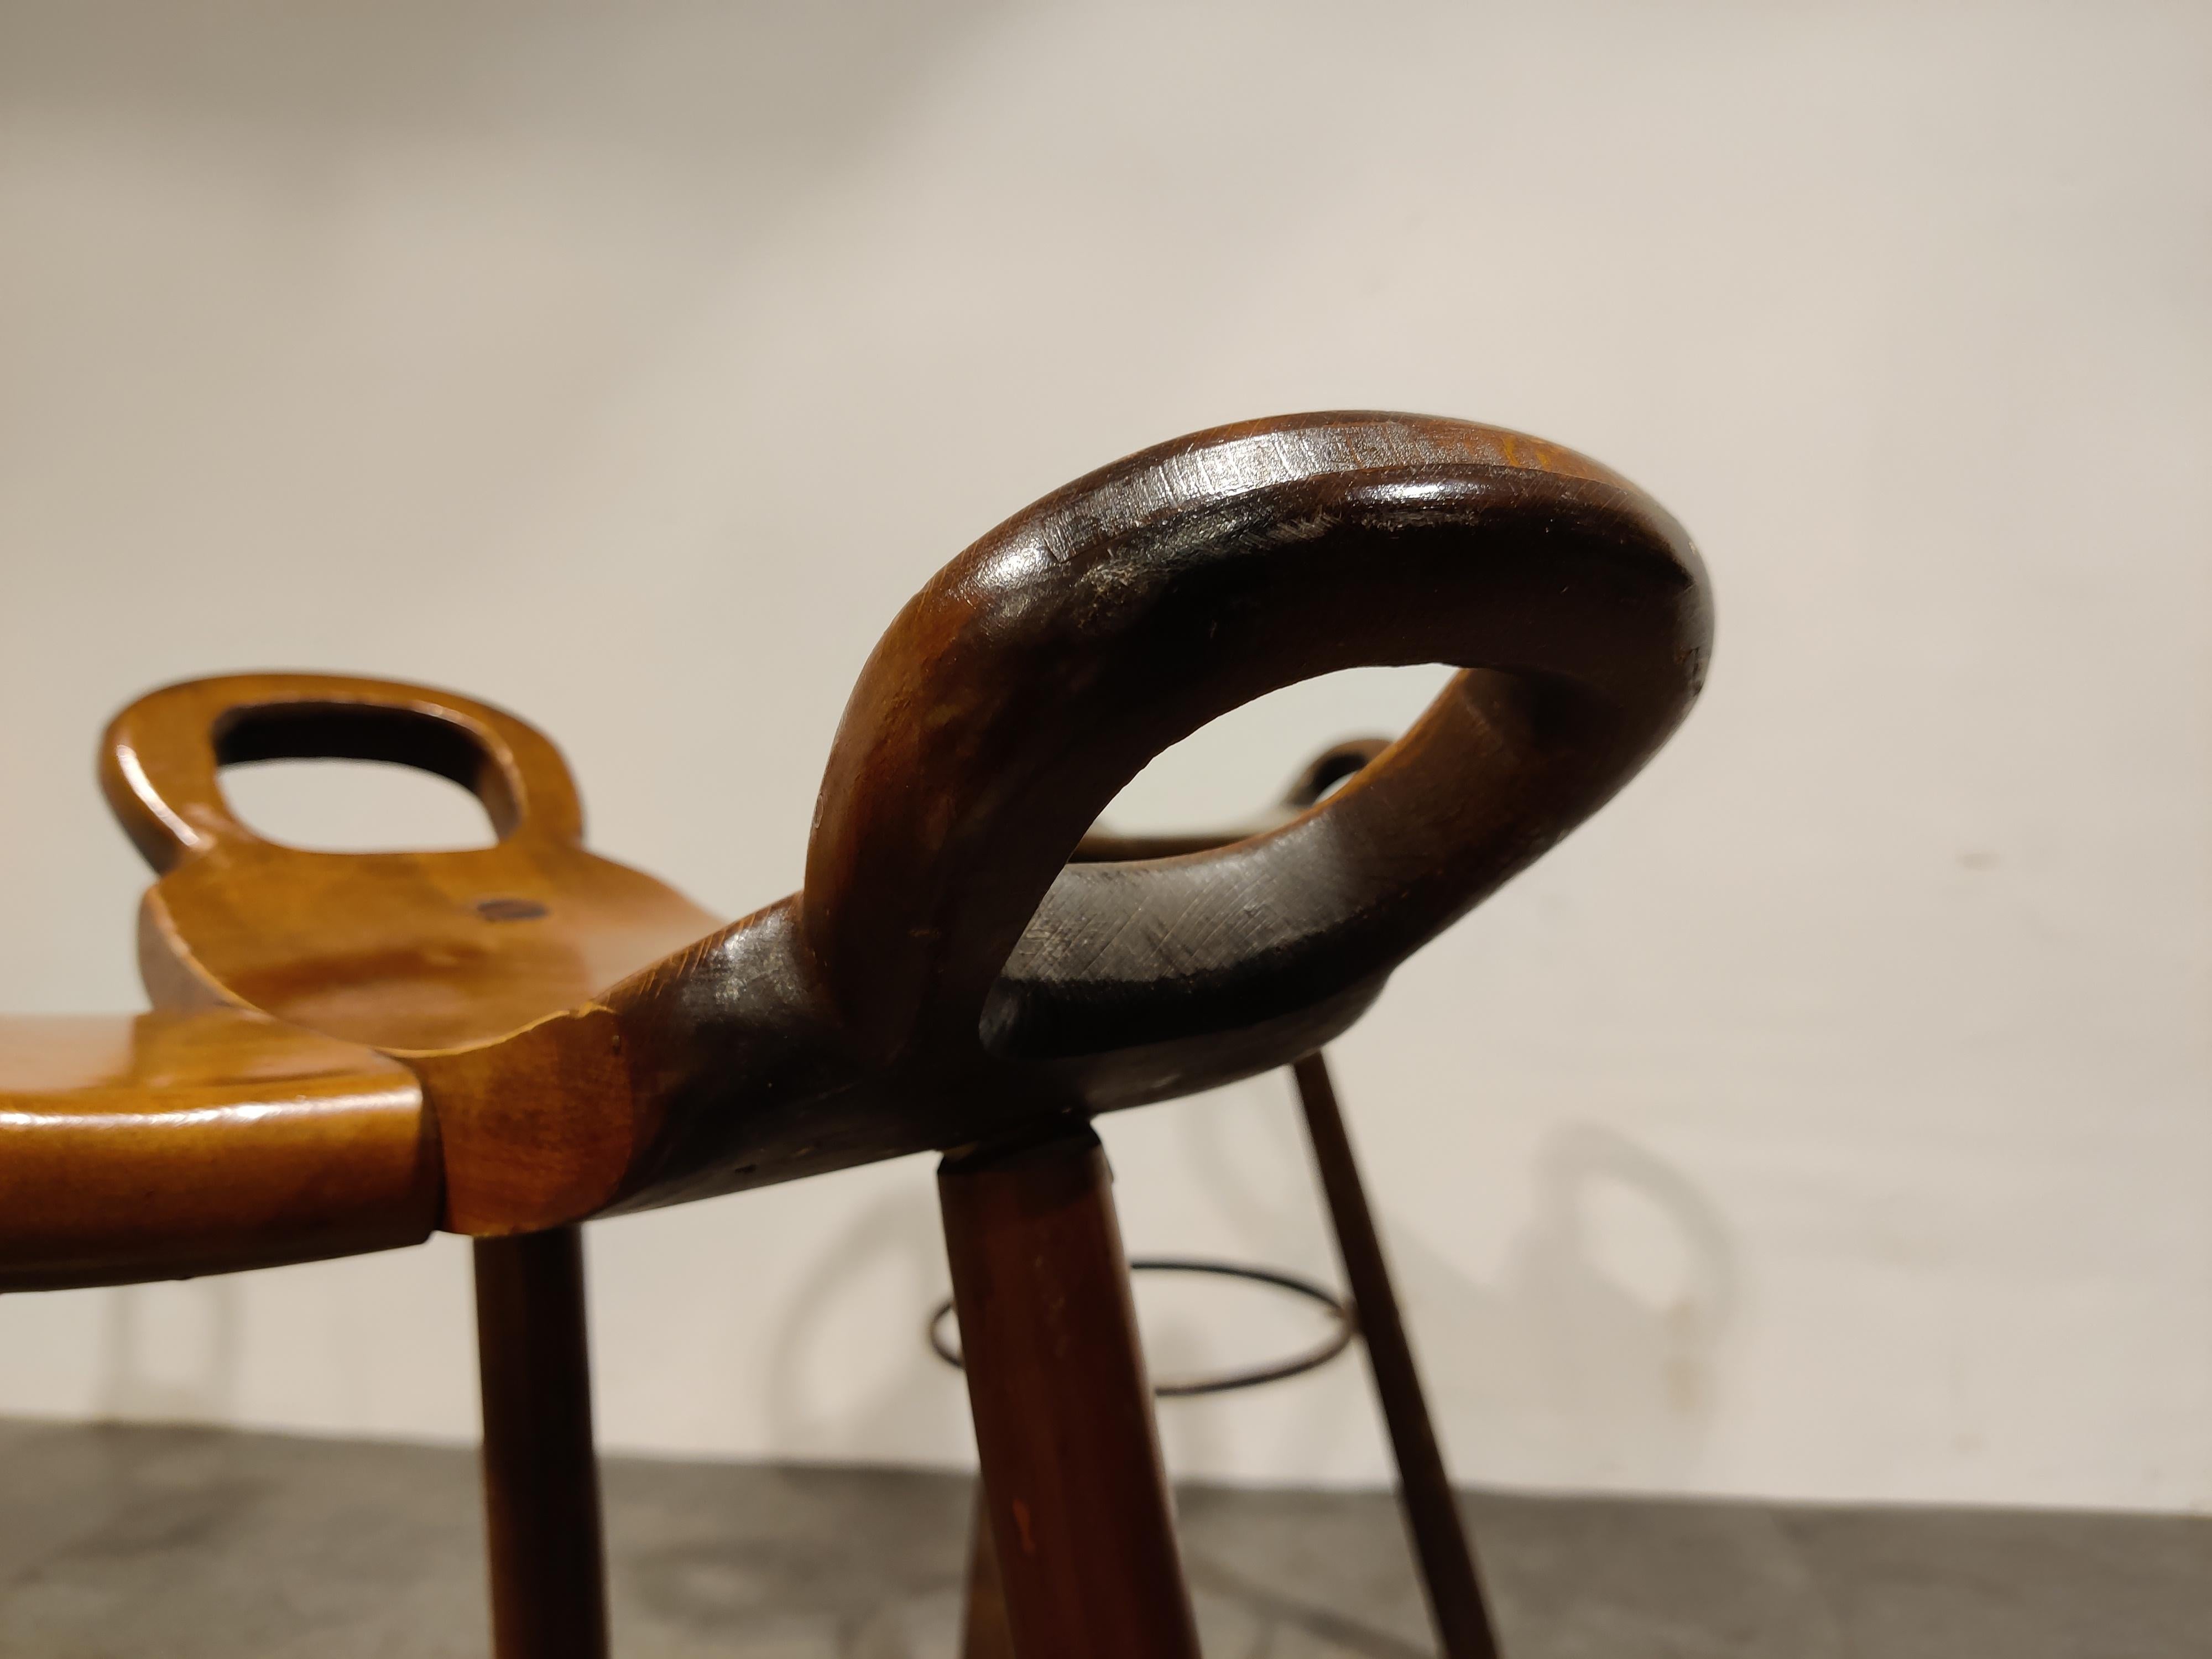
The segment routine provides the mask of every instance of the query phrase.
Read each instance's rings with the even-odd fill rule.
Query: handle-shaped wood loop
[[[1680,526],[1626,480],[1570,451],[1470,422],[1385,414],[1331,414],[1225,427],[1148,450],[1065,488],[991,532],[936,577],[897,617],[865,668],[843,718],[818,801],[801,912],[805,948],[842,1014],[879,1055],[976,1041],[1012,1059],[1064,1058],[1243,1028],[1370,985],[1601,805],[1664,740],[1698,692],[1711,645],[1711,611],[1700,561]],[[1352,666],[1434,662],[1463,668],[1411,731],[1331,796],[1278,830],[1215,850],[1135,863],[1068,864],[1088,824],[1152,756],[1240,703],[1297,680]]]
[[[204,678],[169,686],[139,698],[114,718],[102,740],[100,775],[107,799],[135,844],[158,872],[221,842],[258,841],[229,809],[216,778],[221,766],[277,759],[338,758],[385,761],[437,773],[465,786],[482,800],[501,841],[522,835],[578,845],[582,836],[582,810],[574,782],[557,750],[537,728],[503,710],[440,690],[399,682],[313,673],[260,673]]]

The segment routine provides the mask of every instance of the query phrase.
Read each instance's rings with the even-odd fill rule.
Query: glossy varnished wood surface
[[[992,1520],[988,1500],[979,1479],[975,1487],[974,1510],[970,1519],[968,1569],[964,1589],[959,1650],[960,1659],[1016,1659],[1003,1585],[992,1536]]]
[[[1199,1659],[1194,1618],[1184,1577],[1106,1159],[1093,1131],[1077,1122],[1028,1144],[969,1150],[947,1157],[939,1172],[940,1205],[981,1466],[980,1501],[988,1520],[999,1591],[1012,1653],[1037,1659]],[[988,1637],[979,1624],[970,1651]]]
[[[594,993],[718,926],[719,920],[652,878],[583,850],[582,806],[564,761],[544,733],[501,709],[432,688],[337,676],[262,673],[192,681],[142,697],[113,721],[102,744],[101,781],[118,818],[161,875],[141,908],[141,968],[160,1002],[230,1001],[389,1052],[427,1053],[479,1044],[588,1000]],[[218,766],[299,757],[362,757],[414,765],[461,781],[483,799],[500,839],[483,848],[367,854],[318,852],[268,842],[236,819],[220,788]]]
[[[191,1048],[215,1081],[150,1060],[79,1071],[0,1120],[25,1156],[0,1181],[58,1177],[24,1203],[16,1259],[54,1283],[258,1265],[418,1238],[431,1218],[478,1236],[488,1476],[501,1652],[592,1653],[601,1644],[580,1271],[565,1225],[600,1212],[680,1201],[933,1147],[973,1147],[947,1161],[941,1186],[1007,1612],[1024,1652],[1195,1654],[1103,1164],[1083,1115],[1196,1091],[1305,1055],[1357,1018],[1395,966],[1601,805],[1665,740],[1703,682],[1711,620],[1698,558],[1679,525],[1623,480],[1573,453],[1492,428],[1407,416],[1336,413],[1219,428],[1132,456],[1051,495],[979,540],[904,607],[863,668],[824,769],[801,891],[726,928],[651,878],[585,852],[577,791],[549,739],[492,706],[421,686],[301,673],[235,676],[166,688],[122,712],[102,745],[101,781],[125,829],[161,874],[140,918],[141,967],[156,1005],[178,1012],[131,1054]],[[1336,787],[1222,845],[1082,844],[1101,811],[1152,756],[1239,703],[1300,679],[1360,665],[1430,662],[1462,670],[1418,722]],[[313,756],[393,760],[455,778],[486,805],[499,841],[464,852],[337,855],[276,845],[239,823],[221,791],[221,766]],[[276,1017],[344,1051],[225,1094],[247,1049],[283,1048],[245,1010]]]
[[[523,1231],[1015,1133],[1029,1119],[1165,1099],[1289,1062],[1356,1019],[1399,961],[1537,857],[1632,775],[1685,714],[1703,678],[1711,617],[1697,554],[1665,511],[1605,468],[1553,445],[1461,421],[1359,413],[1288,417],[1198,434],[1121,460],[1018,514],[945,568],[894,621],[860,675],[824,771],[802,892],[724,928],[656,882],[583,852],[574,787],[550,742],[510,714],[426,688],[305,676],[237,677],[158,692],[118,719],[103,763],[110,799],[163,875],[147,903],[143,962],[158,1001],[234,1000],[386,1050],[420,1076],[441,1136],[447,1225],[483,1235]],[[1086,829],[1150,757],[1238,703],[1301,678],[1359,665],[1428,662],[1463,669],[1411,730],[1324,799],[1224,846],[1079,855]],[[456,854],[337,855],[272,847],[234,823],[215,778],[222,763],[330,752],[404,760],[469,782],[505,833],[496,848]]]
[[[595,992],[713,929],[719,920],[653,878],[584,850],[581,802],[564,760],[543,732],[507,711],[450,692],[404,683],[316,674],[249,674],[188,682],[148,695],[118,715],[102,741],[100,780],[118,818],[161,876],[140,908],[142,975],[157,1006],[244,1006],[375,1048],[406,1061],[432,1091],[449,1067],[463,1080],[442,1120],[446,1162],[462,1167],[475,1207],[446,1219],[468,1231],[473,1214],[556,1222],[588,1212],[605,1194],[605,1173],[635,1157],[643,1133],[629,1112],[629,1091],[587,1055],[552,1079],[507,1066],[471,1093],[484,1048],[548,1018],[587,1006]],[[365,854],[325,853],[269,842],[237,820],[219,786],[222,765],[317,757],[368,758],[416,766],[460,781],[481,799],[500,839],[483,848]]]
[[[651,1158],[623,1177],[622,1205],[662,1202],[1009,1131],[1032,1112],[1102,1110],[1194,1091],[1310,1053],[1358,1017],[1395,963],[1540,854],[1630,778],[1681,720],[1704,680],[1712,622],[1701,565],[1681,527],[1632,485],[1573,453],[1494,428],[1422,417],[1350,413],[1294,417],[1205,432],[1132,457],[1049,496],[988,535],[938,575],[894,622],[860,678],[824,773],[803,890],[605,997],[631,1053],[657,1059],[631,1079],[664,1126]],[[1159,859],[1070,862],[1097,814],[1151,757],[1228,708],[1299,678],[1360,665],[1434,661],[1464,668],[1411,730],[1317,805],[1236,843]]]
[[[1701,669],[1707,620],[1686,537],[1661,510],[1595,464],[1551,446],[1469,423],[1392,416],[1320,416],[1253,422],[1159,447],[1070,485],[993,532],[933,579],[892,624],[855,687],[824,775],[800,904],[805,944],[836,1007],[873,1054],[988,1043],[1010,1057],[1063,1057],[1216,1034],[1343,992],[1388,969],[1533,855],[1531,829],[1555,836],[1608,795],[1677,720]],[[1181,860],[1067,867],[1084,832],[1146,760],[1220,714],[1297,679],[1359,665],[1425,661],[1468,667],[1402,740],[1322,810],[1252,840]]]
[[[494,1659],[605,1659],[609,1639],[599,1474],[594,1449],[582,1229],[566,1227],[517,1237],[477,1240],[473,1250],[483,1414],[482,1454]]]
[[[1421,1584],[1444,1659],[1497,1659],[1499,1650],[1477,1565],[1436,1433],[1384,1250],[1325,1059],[1317,1052],[1295,1063],[1296,1083],[1340,1258],[1353,1296],[1360,1334],[1392,1447],[1401,1504],[1420,1572]]]
[[[135,1017],[0,1018],[0,1290],[46,1289],[198,1274],[342,1255],[420,1243],[439,1216],[440,1171],[434,1136],[416,1081],[406,1067],[365,1048],[237,1010]]]

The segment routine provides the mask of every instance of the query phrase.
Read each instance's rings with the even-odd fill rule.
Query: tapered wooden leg
[[[1294,1072],[1336,1238],[1398,1468],[1401,1502],[1420,1569],[1423,1585],[1445,1659],[1496,1659],[1498,1651],[1475,1565],[1440,1450],[1382,1246],[1325,1062],[1318,1052],[1297,1062]]]
[[[971,1528],[969,1578],[966,1591],[961,1650],[962,1659],[1016,1659],[1006,1613],[1004,1591],[992,1539],[991,1521],[982,1485],[979,1479]]]
[[[483,1464],[495,1659],[606,1659],[608,1638],[598,1473],[594,1452],[580,1231],[571,1226],[519,1237],[477,1240],[474,1256],[483,1412]]]
[[[939,1168],[940,1201],[988,1510],[1015,1652],[1023,1659],[1199,1659],[1194,1617],[1176,1547],[1172,1516],[1104,1152],[1087,1126],[1072,1125],[1049,1140],[951,1155]]]

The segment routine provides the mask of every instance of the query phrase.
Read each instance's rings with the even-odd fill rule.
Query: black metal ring
[[[1273,1269],[1194,1258],[1154,1257],[1131,1260],[1130,1272],[1170,1272],[1198,1273],[1249,1280],[1286,1291],[1326,1307],[1336,1320],[1336,1329],[1315,1347],[1281,1361],[1212,1376],[1153,1382],[1152,1393],[1158,1397],[1185,1397],[1237,1390],[1293,1376],[1316,1369],[1345,1351],[1357,1332],[1357,1315],[1349,1301],[1316,1282]],[[963,1369],[963,1355],[945,1340],[945,1323],[956,1307],[949,1296],[933,1310],[927,1324],[927,1342],[939,1358],[957,1369]]]

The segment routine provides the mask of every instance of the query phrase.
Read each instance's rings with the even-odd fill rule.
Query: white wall
[[[562,738],[586,785],[598,843],[733,915],[792,888],[826,739],[868,643],[923,576],[1007,512],[1114,455],[1202,424],[1282,410],[1378,404],[1500,421],[1579,446],[1638,478],[1699,536],[1718,583],[1721,647],[1707,702],[1650,774],[1563,849],[1404,972],[1339,1059],[1460,1473],[1550,1486],[2185,1508],[2212,1504],[2212,1113],[2208,1096],[2207,132],[2205,8],[1666,4],[1324,8],[664,5],[577,13],[383,2],[309,8],[141,2],[0,7],[1,1008],[127,1009],[136,865],[88,781],[100,723],[142,687],[190,673],[295,665],[426,678],[512,704]],[[925,1160],[600,1226],[592,1236],[604,1439],[661,1452],[954,1460],[968,1455],[959,1385],[920,1352],[918,1318],[945,1282]],[[474,1431],[465,1251],[445,1239],[419,1252],[190,1285],[0,1301],[0,1410],[188,1416],[349,1433],[464,1437]],[[1330,1266],[1285,1088],[1267,1080],[1107,1125],[1133,1246]],[[1389,675],[1305,688],[1212,732],[1141,785],[1128,821],[1215,818],[1269,795],[1319,739],[1406,719],[1431,680]],[[1385,1466],[1361,1375],[1350,1364],[1303,1384],[1164,1417],[1180,1468],[1267,1480],[1375,1480]],[[1295,1338],[1240,1301],[1158,1307],[1163,1364]],[[352,811],[269,772],[239,788],[272,822]]]

